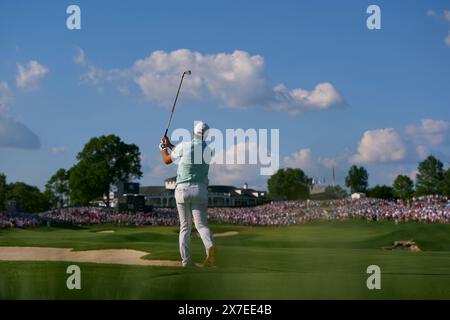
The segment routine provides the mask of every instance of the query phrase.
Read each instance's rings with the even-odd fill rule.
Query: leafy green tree
[[[134,144],[126,144],[118,137],[114,135],[110,135],[91,138],[89,142],[85,145],[83,149],[77,156],[78,163],[74,167],[69,170],[69,184],[71,200],[74,204],[86,204],[95,199],[106,196],[106,205],[109,206],[109,198],[108,196],[111,186],[120,182],[142,177],[139,148]]]
[[[5,209],[5,205],[7,190],[6,175],[2,173],[0,173],[0,212],[4,210]]]
[[[433,156],[431,155],[426,159],[419,163],[418,169],[418,173],[416,177],[416,194],[418,195],[441,194],[444,182],[444,171],[442,162]]]
[[[60,207],[64,206],[65,200],[67,200],[69,191],[69,176],[66,170],[61,168],[53,175],[47,183],[45,187],[45,192],[52,206],[55,207],[59,206]]]
[[[72,205],[88,205],[89,202],[100,197],[108,192],[110,187],[110,180],[108,176],[109,167],[107,165],[106,161],[95,163],[89,163],[86,161],[81,161],[69,170],[69,177],[70,199]]]
[[[346,186],[350,189],[352,193],[358,192],[365,193],[367,192],[368,184],[368,174],[367,170],[363,167],[358,167],[354,165],[349,169],[349,170],[348,174],[345,180]]]
[[[445,171],[444,176],[442,191],[442,194],[448,197],[450,197],[450,168],[449,168]]]
[[[31,186],[21,182],[18,182],[10,184],[9,183],[7,195],[7,200],[17,200],[22,211],[29,212],[41,212],[49,209],[49,203],[47,198],[36,186]]]
[[[268,186],[269,194],[272,199],[282,199],[289,200],[306,199],[309,195],[309,179],[301,169],[287,168],[289,169],[280,169],[273,175],[268,179]]]
[[[368,190],[368,196],[373,198],[384,199],[394,199],[395,197],[394,192],[392,187],[384,185],[378,185]]]
[[[393,191],[395,196],[402,199],[402,200],[406,200],[412,197],[414,193],[414,184],[413,182],[408,176],[404,175],[398,175],[395,180],[393,184]]]

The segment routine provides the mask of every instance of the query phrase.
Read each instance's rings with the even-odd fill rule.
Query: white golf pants
[[[208,194],[206,185],[201,183],[181,183],[183,184],[178,184],[175,190],[175,195],[179,217],[180,223],[179,243],[182,262],[183,266],[187,266],[192,265],[192,260],[190,250],[190,241],[191,235],[192,219],[205,247],[206,253],[211,246],[213,246],[212,234],[208,226],[207,216]]]

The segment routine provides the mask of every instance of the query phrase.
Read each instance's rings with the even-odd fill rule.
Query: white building
[[[212,186],[208,186],[208,206],[213,207],[231,207],[250,206],[262,204],[266,201],[267,193],[266,191],[260,191],[252,189],[249,189],[247,185],[242,188],[231,186],[210,185]],[[157,207],[175,207],[176,203],[174,195],[176,177],[172,177],[165,180],[165,186],[146,186],[140,187],[140,193],[146,196],[146,205],[149,205]]]
[[[351,195],[351,199],[353,200],[357,200],[363,198],[364,198],[367,196],[363,193],[354,193]]]

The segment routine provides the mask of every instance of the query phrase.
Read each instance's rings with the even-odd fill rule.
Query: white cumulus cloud
[[[432,9],[428,9],[427,12],[427,16],[436,16],[436,12]]]
[[[48,68],[40,64],[35,60],[31,60],[25,65],[17,64],[18,72],[16,76],[16,85],[20,88],[28,90],[33,90],[37,89],[39,85],[39,81],[49,72]]]
[[[448,33],[446,37],[444,38],[444,42],[446,45],[450,47],[450,31],[448,31]]]
[[[445,142],[448,136],[450,128],[450,122],[443,120],[436,120],[427,118],[421,120],[420,126],[410,125],[405,128],[405,132],[410,135],[413,139],[419,143],[425,143],[435,146],[439,145]]]
[[[301,149],[295,152],[291,155],[287,156],[283,159],[283,162],[286,167],[299,168],[306,170],[310,168],[311,168],[312,164],[311,153],[311,149],[307,148],[303,149]]]
[[[444,10],[443,15],[444,19],[449,22],[450,22],[450,10]]]
[[[406,149],[400,136],[393,128],[384,128],[386,129],[370,130],[366,131],[358,144],[358,152],[350,158],[350,163],[379,163],[403,160],[406,154]]]
[[[8,83],[4,81],[0,81],[0,148],[13,148],[32,149],[36,149],[40,147],[40,141],[37,135],[26,126],[9,115],[9,105],[12,99]]]
[[[11,148],[32,149],[36,149],[40,148],[40,141],[37,135],[31,131],[28,127],[12,118],[8,116],[2,115],[0,113],[0,148]]]
[[[0,115],[2,114],[6,114],[8,108],[8,104],[10,99],[10,90],[7,82],[3,81],[0,81]]]
[[[76,54],[74,58],[74,62],[77,64],[81,65],[85,65],[88,61],[87,60],[86,55],[83,49],[79,48],[77,48],[77,50]]]
[[[227,149],[220,149],[214,150],[214,156],[210,168],[210,180],[212,184],[233,185],[241,186],[246,182],[251,186],[261,186],[268,177],[260,175],[261,164],[258,163],[250,164],[250,153],[255,154],[258,150],[258,145],[253,142],[240,142],[231,146]],[[243,164],[239,164],[237,160],[237,154],[245,157]],[[232,162],[232,164],[228,164],[227,161]]]
[[[416,151],[417,155],[421,158],[424,158],[430,154],[430,150],[425,146],[423,145],[419,145],[416,147]]]
[[[296,151],[289,155],[284,157],[282,163],[284,168],[299,168],[303,170],[307,176],[313,178],[316,182],[320,181],[325,184],[331,184],[334,178],[336,183],[342,183],[348,168],[348,164],[349,154],[347,150],[340,153],[331,158],[330,157],[316,156],[310,148],[304,148]]]
[[[55,154],[64,153],[66,151],[66,147],[62,146],[60,147],[52,147],[51,146],[50,151]]]
[[[316,85],[314,89],[310,91],[298,88],[290,90],[282,84],[278,85],[274,88],[275,100],[272,104],[274,109],[283,110],[287,111],[291,114],[298,114],[310,110],[322,110],[341,105],[345,102],[340,93],[336,90],[332,84],[328,83],[321,83]]]
[[[334,168],[338,165],[338,161],[335,159],[323,157],[320,157],[318,160],[320,164],[324,166],[326,168],[330,169]]]
[[[442,19],[447,22],[450,22],[450,10],[445,10],[441,13],[443,14],[438,14],[435,10],[431,9],[430,8],[427,12],[427,16],[433,17],[435,18]],[[450,31],[448,31],[448,33],[443,39],[445,44],[450,47]]]
[[[242,108],[258,106],[270,109],[287,111],[292,114],[300,114],[307,111],[318,110],[323,110],[345,104],[344,98],[331,83],[325,82],[317,84],[311,91],[300,88],[289,89],[283,84],[279,84],[274,87],[271,86],[267,77],[264,58],[259,55],[252,55],[245,51],[237,50],[231,53],[204,54],[186,49],[180,49],[169,52],[158,50],[143,58],[135,61],[130,68],[105,70],[90,63],[86,63],[87,59],[83,51],[79,51],[75,59],[87,65],[87,71],[82,77],[82,81],[96,85],[104,81],[126,81],[136,84],[145,98],[154,101],[164,106],[169,106],[173,98],[173,91],[178,85],[181,73],[186,70],[192,70],[192,74],[183,84],[183,95],[186,99],[211,100],[229,108]]]

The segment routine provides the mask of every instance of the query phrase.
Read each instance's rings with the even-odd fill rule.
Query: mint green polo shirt
[[[176,184],[185,183],[201,183],[208,185],[209,181],[208,179],[209,165],[211,161],[212,152],[205,142],[200,139],[195,138],[189,142],[183,142],[177,145],[172,151],[171,156],[173,161],[179,160],[178,164]]]

